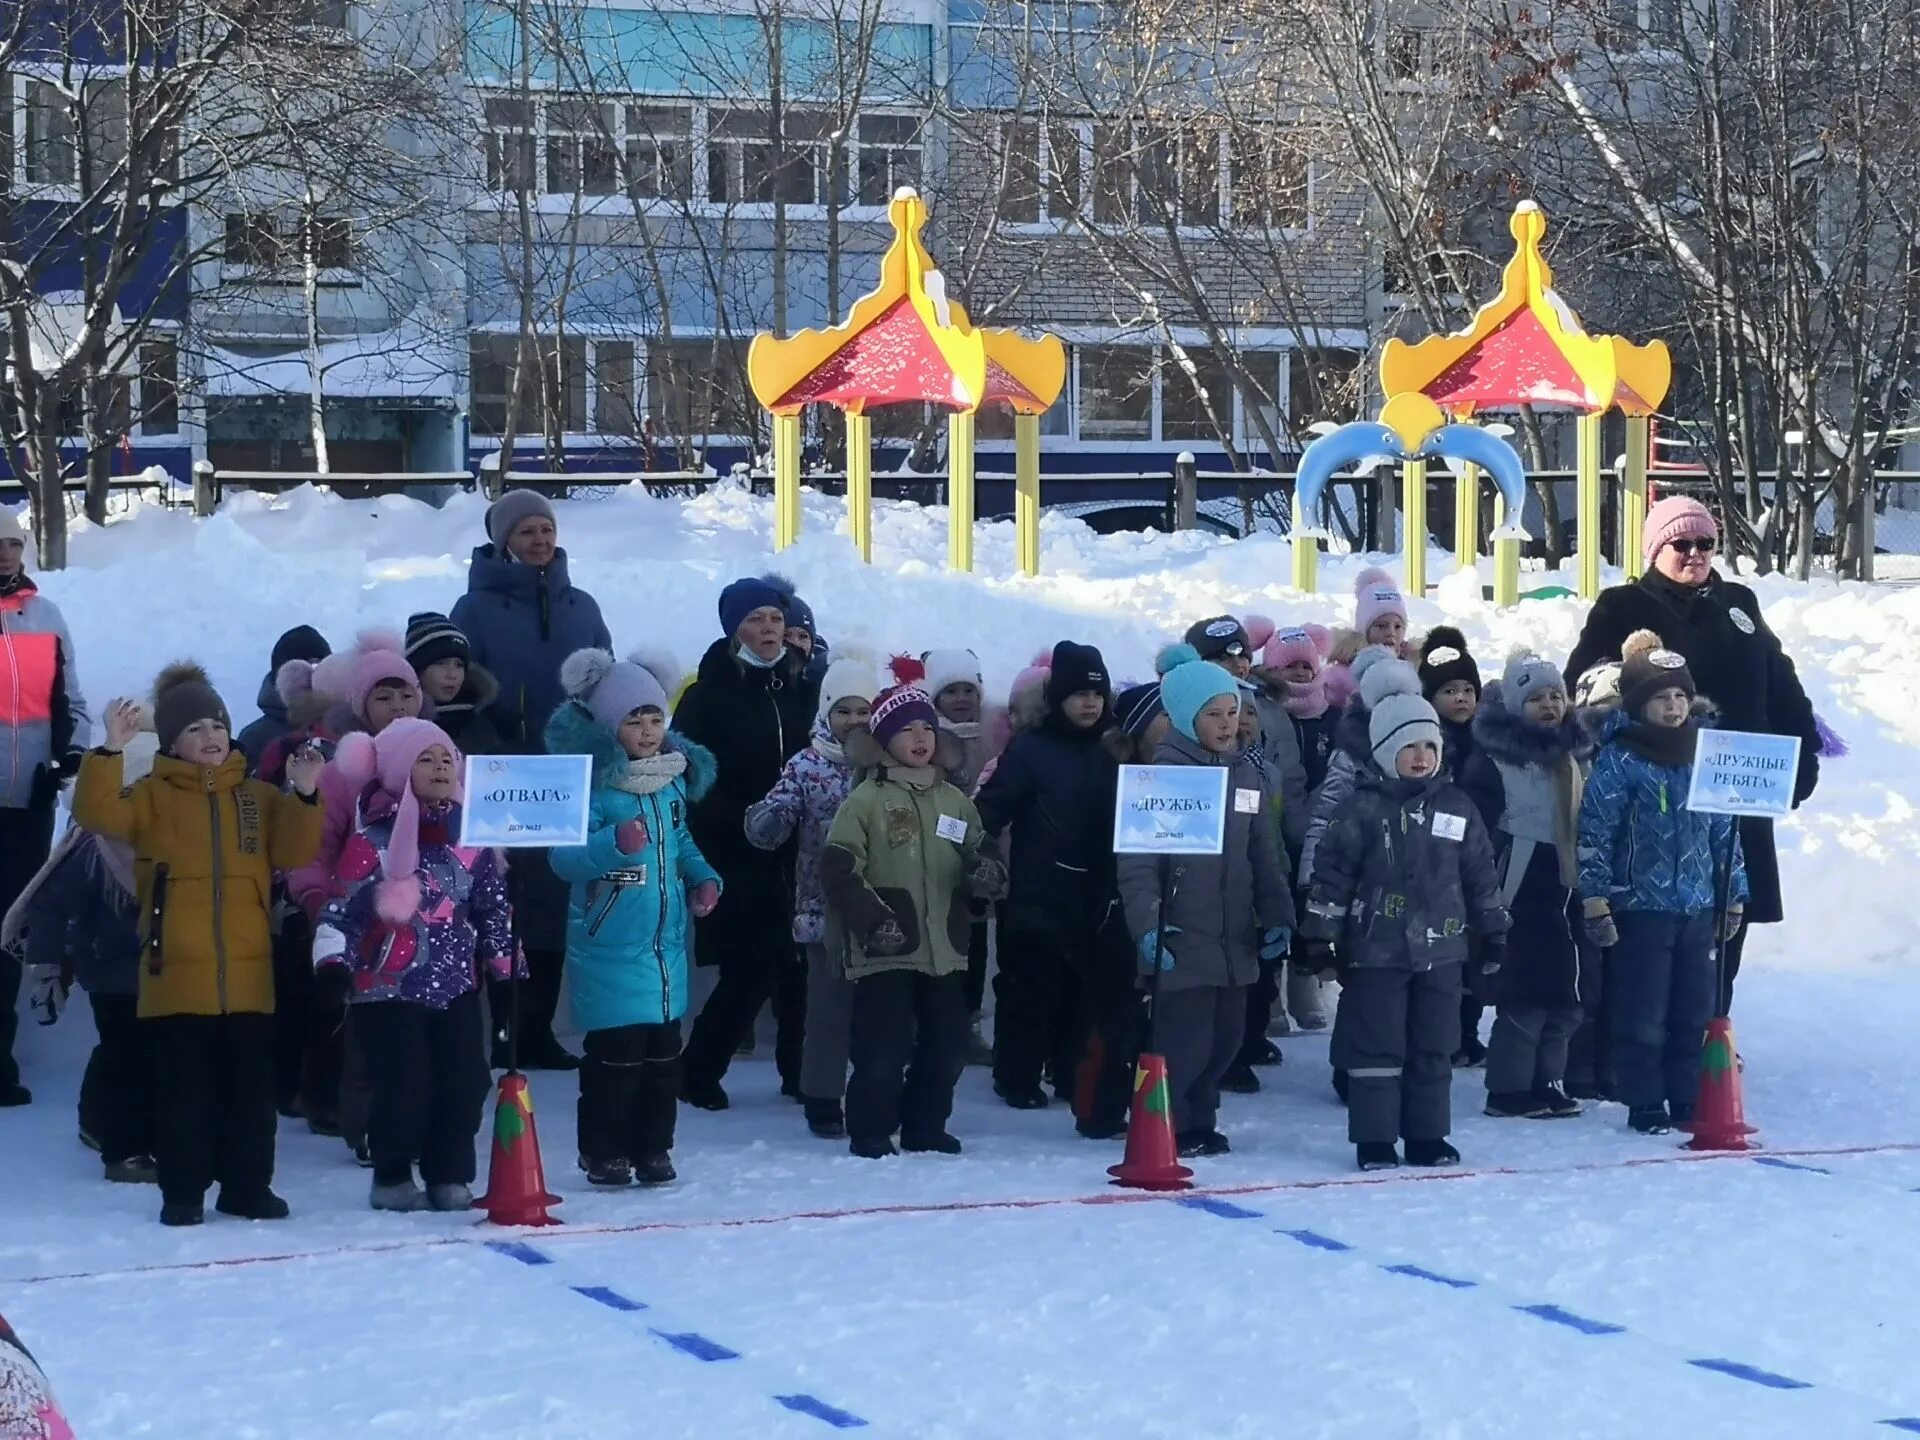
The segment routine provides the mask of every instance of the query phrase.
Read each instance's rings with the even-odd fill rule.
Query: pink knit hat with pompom
[[[1407,619],[1406,601],[1400,589],[1386,570],[1371,566],[1362,572],[1355,580],[1356,608],[1355,628],[1363,637],[1374,622],[1383,616],[1398,615],[1404,624]]]
[[[389,879],[410,878],[419,867],[419,804],[411,788],[411,770],[420,756],[435,745],[444,747],[452,757],[455,771],[454,801],[464,801],[464,758],[460,750],[438,725],[420,718],[399,718],[375,737],[360,731],[341,740],[331,763],[357,794],[373,783],[395,802],[391,836],[382,870]]]
[[[1262,654],[1262,663],[1269,669],[1282,669],[1291,664],[1303,662],[1311,664],[1317,674],[1323,667],[1327,648],[1330,641],[1330,632],[1323,626],[1310,624],[1278,630],[1266,644]]]

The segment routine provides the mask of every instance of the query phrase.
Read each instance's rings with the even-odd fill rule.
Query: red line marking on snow
[[[468,1234],[439,1235],[262,1254],[0,1278],[0,1285],[23,1285],[227,1269],[299,1261],[473,1245],[523,1234],[544,1244],[580,1237],[772,1227],[799,1222],[1098,1206],[1169,1203],[1184,1197],[1221,1197],[1337,1189],[1353,1189],[1514,1177],[1546,1177],[1702,1163],[1754,1160],[1756,1152],[1696,1152],[1680,1149],[1671,1153],[1544,1167],[1504,1166],[1376,1174],[1196,1187],[1181,1193],[1113,1190],[1081,1195],[907,1203],[799,1211],[771,1215],[596,1223],[538,1229],[491,1227]],[[1772,1149],[1765,1154],[1785,1158],[1813,1158],[1920,1152],[1920,1141],[1843,1146]]]

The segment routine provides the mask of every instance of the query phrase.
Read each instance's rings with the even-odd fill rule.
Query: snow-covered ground
[[[1701,1158],[1626,1131],[1618,1106],[1562,1123],[1483,1119],[1478,1072],[1455,1077],[1459,1174],[1358,1177],[1326,1081],[1324,1039],[1293,1037],[1262,1095],[1230,1099],[1223,1119],[1236,1151],[1201,1168],[1202,1191],[1183,1200],[1121,1193],[1103,1184],[1118,1147],[1077,1140],[1063,1111],[1008,1112],[970,1070],[953,1126],[968,1154],[865,1163],[809,1136],[763,1060],[740,1062],[728,1114],[682,1113],[678,1185],[662,1192],[590,1193],[573,1167],[572,1077],[534,1077],[543,1148],[564,1228],[504,1235],[455,1216],[374,1216],[344,1147],[284,1124],[278,1185],[296,1209],[289,1223],[162,1231],[153,1191],[106,1186],[74,1136],[73,1099],[88,1037],[83,1005],[49,1031],[26,1025],[19,1049],[36,1104],[1,1115],[0,1306],[42,1358],[82,1437],[585,1436],[810,1436],[841,1427],[897,1436],[1794,1436],[1920,1430],[1920,1376],[1911,1365],[1920,1256],[1907,1241],[1920,1200],[1920,1075],[1909,1062],[1920,981],[1912,920],[1920,831],[1920,591],[1763,582],[1757,588],[1821,711],[1854,747],[1781,837],[1790,922],[1755,934],[1737,1016],[1763,1158]],[[481,503],[345,502],[305,491],[275,501],[241,496],[208,522],[152,510],[75,538],[72,569],[43,581],[69,615],[90,696],[142,690],[161,662],[190,653],[205,661],[242,720],[278,631],[306,620],[336,639],[454,601],[481,524]],[[1048,517],[1042,578],[1016,579],[1011,527],[983,528],[974,578],[946,573],[944,513],[882,506],[871,570],[852,561],[835,502],[809,498],[803,542],[782,558],[838,646],[973,645],[994,688],[1062,635],[1101,644],[1117,674],[1148,674],[1153,649],[1194,618],[1225,609],[1336,623],[1352,600],[1290,593],[1285,541],[1094,535],[1076,520]],[[727,491],[687,502],[627,494],[561,506],[562,539],[622,645],[666,643],[690,664],[713,636],[718,585],[769,565],[770,507]],[[1496,612],[1459,578],[1413,607],[1415,631],[1445,616],[1462,625],[1489,672],[1512,643],[1565,656],[1582,610],[1564,599]],[[1357,561],[1324,563],[1329,588],[1349,582]]]

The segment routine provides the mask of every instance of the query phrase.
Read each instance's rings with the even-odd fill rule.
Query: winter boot
[[[274,1221],[287,1219],[291,1213],[287,1202],[269,1189],[263,1188],[250,1193],[232,1194],[223,1189],[216,1200],[215,1209],[223,1214],[237,1218],[258,1221]]]
[[[159,1221],[163,1226],[175,1227],[197,1226],[204,1223],[204,1206],[197,1202],[184,1201],[163,1203]]]
[[[902,1136],[900,1149],[908,1153],[935,1153],[954,1155],[962,1153],[963,1148],[961,1140],[944,1131],[939,1131],[928,1135]]]
[[[1401,1163],[1399,1154],[1393,1142],[1361,1142],[1355,1146],[1358,1167],[1364,1172],[1398,1169]]]
[[[1127,1120],[1090,1119],[1076,1121],[1076,1132],[1083,1138],[1094,1140],[1111,1140],[1124,1137],[1129,1129]]]
[[[1283,1063],[1284,1057],[1280,1048],[1269,1039],[1262,1037],[1250,1062],[1253,1067],[1277,1067]]]
[[[361,1139],[356,1141],[350,1139],[347,1143],[355,1162],[360,1168],[371,1169],[373,1164],[370,1147],[366,1140]]]
[[[96,1153],[100,1153],[103,1148],[99,1139],[83,1126],[78,1130],[78,1137],[83,1147]]]
[[[1633,1130],[1643,1135],[1663,1135],[1671,1133],[1672,1125],[1664,1105],[1633,1107],[1629,1111],[1628,1123]]]
[[[1487,1116],[1499,1118],[1540,1118],[1549,1114],[1549,1106],[1544,1096],[1526,1091],[1489,1092],[1484,1111]]]
[[[1445,1139],[1414,1140],[1410,1139],[1405,1142],[1405,1158],[1409,1165],[1432,1168],[1458,1165],[1461,1161],[1460,1152]]]
[[[590,1159],[581,1156],[580,1167],[586,1174],[591,1185],[604,1188],[622,1188],[631,1184],[633,1176],[630,1162],[624,1157]]]
[[[1038,1086],[1019,1088],[1005,1087],[997,1081],[994,1085],[994,1093],[1008,1106],[1017,1110],[1035,1110],[1047,1108],[1050,1102],[1044,1090]]]
[[[635,1168],[635,1178],[641,1186],[660,1186],[672,1183],[677,1179],[677,1172],[668,1153],[658,1153],[641,1157]]]
[[[306,1111],[307,1124],[311,1133],[328,1138],[342,1138],[342,1132],[337,1115],[316,1108]]]
[[[374,1210],[401,1213],[409,1213],[427,1209],[428,1197],[410,1176],[404,1181],[384,1184],[376,1180],[370,1188],[370,1205]]]
[[[1579,1102],[1571,1097],[1561,1083],[1556,1082],[1537,1087],[1532,1096],[1543,1108],[1540,1113],[1545,1118],[1570,1118],[1583,1114],[1583,1108]]]
[[[157,1166],[150,1156],[136,1155],[104,1164],[104,1178],[109,1182],[127,1184],[158,1184]]]
[[[805,1098],[801,1091],[798,1078],[782,1078],[780,1086],[780,1094],[784,1097],[804,1104]]]
[[[723,1111],[729,1108],[730,1101],[726,1092],[718,1081],[695,1081],[687,1078],[683,1083],[680,1097],[683,1102],[697,1108],[709,1111]]]
[[[1452,1063],[1455,1068],[1477,1068],[1484,1064],[1487,1056],[1487,1047],[1475,1036],[1470,1035],[1464,1039],[1460,1048],[1453,1054]]]
[[[1564,1088],[1568,1096],[1577,1101],[1600,1102],[1608,1100],[1610,1096],[1607,1089],[1595,1080],[1583,1082],[1568,1082]]]
[[[1261,1088],[1260,1080],[1249,1066],[1235,1066],[1222,1077],[1219,1087],[1222,1092],[1236,1094],[1255,1094],[1260,1092]]]
[[[1205,1158],[1229,1153],[1231,1148],[1225,1136],[1215,1129],[1185,1131],[1176,1137],[1177,1152],[1181,1158]]]
[[[470,1187],[463,1183],[451,1182],[440,1184],[434,1184],[427,1187],[428,1204],[433,1211],[456,1213],[472,1210],[474,1198]]]
[[[840,1101],[807,1098],[803,1101],[804,1111],[809,1130],[814,1136],[825,1139],[840,1139],[846,1136],[843,1109]]]
[[[849,1152],[858,1157],[871,1159],[891,1157],[897,1153],[890,1137],[882,1136],[873,1138],[854,1137],[849,1142]]]
[[[25,1106],[31,1103],[32,1095],[28,1088],[18,1082],[0,1086],[0,1108],[11,1108]]]

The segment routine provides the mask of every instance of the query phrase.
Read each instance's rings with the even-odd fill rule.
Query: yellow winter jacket
[[[122,787],[122,756],[95,750],[84,756],[73,798],[73,820],[87,829],[131,845],[135,851],[142,952],[138,1014],[143,1017],[273,1012],[274,1006],[270,906],[273,873],[310,862],[319,848],[324,810],[319,798],[303,799],[246,776],[247,758],[237,749],[218,768],[204,769],[164,755],[155,760],[151,774],[130,787]],[[164,874],[164,887],[156,898],[156,884]]]

